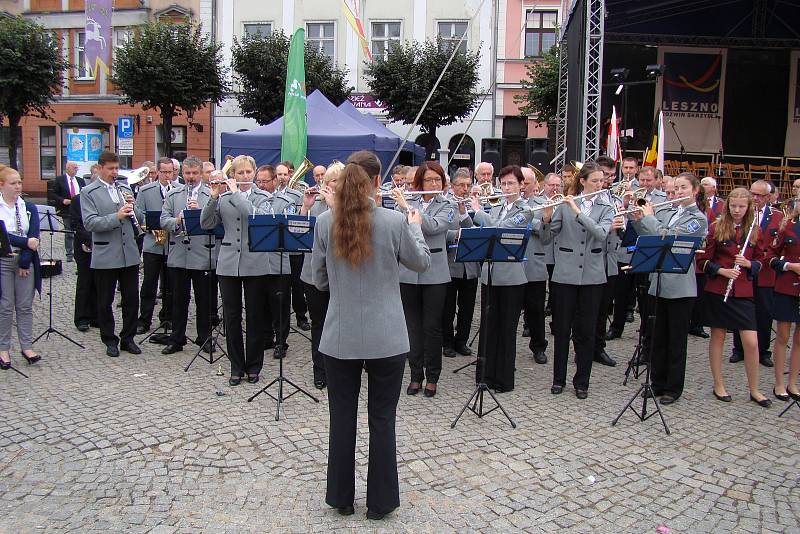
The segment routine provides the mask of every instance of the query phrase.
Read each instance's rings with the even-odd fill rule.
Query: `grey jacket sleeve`
[[[329,282],[326,262],[328,230],[329,225],[325,224],[317,224],[315,228],[314,239],[311,256],[312,268],[312,277],[313,283],[318,290],[323,291],[329,291]]]
[[[95,189],[81,199],[81,209],[84,226],[88,232],[104,232],[113,230],[122,226],[121,220],[117,218],[116,211],[107,215],[99,215],[96,203],[96,196],[101,189]]]
[[[164,202],[164,205],[161,212],[160,221],[162,228],[171,232],[175,232],[177,226],[174,214],[175,197],[178,195],[168,195]]]
[[[555,237],[560,233],[563,222],[563,213],[564,203],[556,208],[549,223],[543,223],[539,231],[541,240],[545,244],[551,243]]]
[[[494,222],[491,216],[482,210],[475,212],[473,218],[475,225],[480,226],[493,226]]]
[[[599,240],[605,240],[609,234],[614,216],[613,211],[609,206],[609,209],[604,210],[597,222],[596,222],[588,216],[581,212],[577,217],[578,222],[594,237]]]
[[[400,243],[398,255],[399,260],[402,265],[411,270],[420,273],[425,271],[430,267],[431,261],[429,248],[424,238],[420,225],[404,223],[400,239]]]
[[[201,226],[204,230],[211,230],[215,228],[215,226],[221,222],[221,218],[219,210],[219,204],[220,196],[215,199],[212,196],[202,209],[200,222]]]

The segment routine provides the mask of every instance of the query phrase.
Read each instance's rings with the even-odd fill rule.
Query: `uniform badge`
[[[512,219],[515,224],[520,225],[524,223],[525,219],[523,215],[521,214],[517,214]]]
[[[293,204],[289,204],[286,209],[287,214],[291,215],[295,214],[295,207]]]
[[[692,233],[696,232],[700,229],[700,225],[697,221],[693,220],[687,224],[687,230]]]
[[[455,214],[455,211],[451,209],[448,214],[448,222],[452,222],[454,218]]]

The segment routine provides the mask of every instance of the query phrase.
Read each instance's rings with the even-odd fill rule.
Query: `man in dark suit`
[[[63,219],[64,229],[69,231],[71,229],[70,214],[70,206],[73,197],[75,197],[85,185],[84,179],[77,176],[78,166],[76,162],[67,162],[65,169],[65,174],[57,177],[54,182],[51,192],[51,197],[49,200],[49,204],[55,207],[57,215]],[[73,233],[65,233],[64,236],[66,257],[68,262],[73,262]]]
[[[91,326],[98,326],[97,319],[97,301],[93,270],[90,268],[92,240],[92,234],[85,229],[81,214],[80,194],[75,196],[69,207],[71,226],[70,230],[74,231],[74,256],[77,274],[75,290],[74,315],[75,326],[81,331],[88,331]]]

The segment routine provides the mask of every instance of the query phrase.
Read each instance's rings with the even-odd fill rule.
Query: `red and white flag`
[[[617,162],[621,160],[620,140],[619,129],[615,106],[612,106],[612,113],[611,120],[609,125],[607,141],[606,154],[607,156]]]

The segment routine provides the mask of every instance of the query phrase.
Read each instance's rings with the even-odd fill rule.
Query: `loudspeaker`
[[[496,174],[502,166],[501,152],[502,140],[498,138],[483,138],[481,144],[481,162],[487,162],[493,165]]]
[[[551,158],[547,150],[548,144],[548,138],[528,138],[525,143],[526,163],[532,165],[545,174],[552,171],[552,167],[550,163]]]
[[[525,142],[520,139],[503,139],[501,146],[501,160],[503,166],[512,165],[525,166]]]

